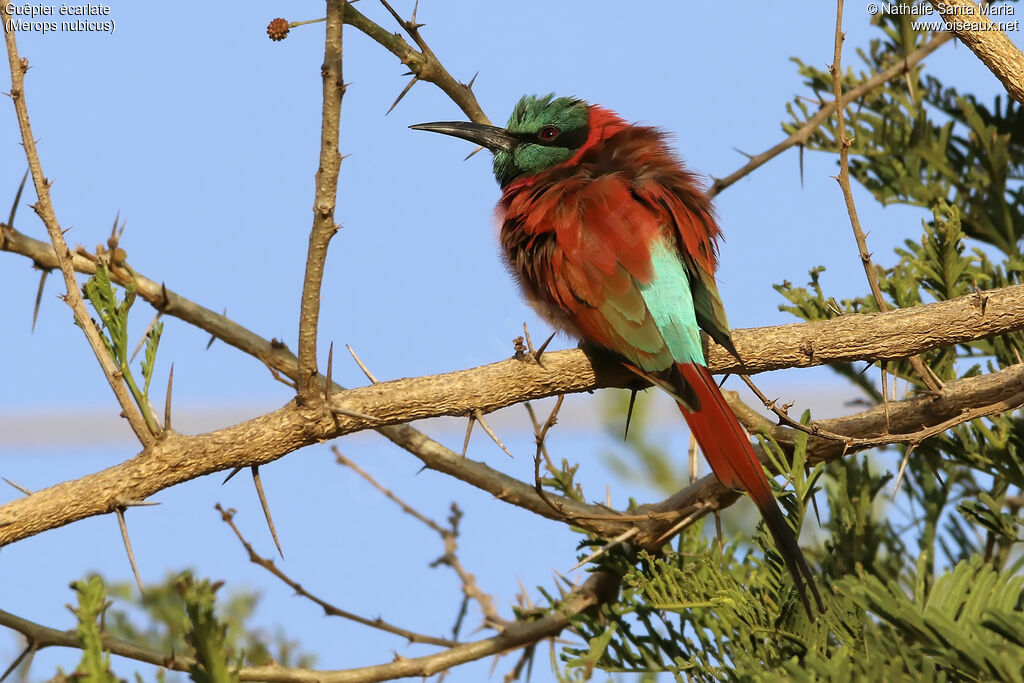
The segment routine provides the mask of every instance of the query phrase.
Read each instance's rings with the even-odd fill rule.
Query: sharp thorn
[[[543,367],[543,363],[541,362],[541,358],[544,352],[556,334],[554,331],[541,346],[537,350],[534,355],[534,359],[537,363]]]
[[[590,555],[586,557],[571,568],[570,572],[574,571],[605,554],[618,545],[639,533],[640,527],[631,527],[631,528],[612,539],[606,544]]]
[[[284,559],[283,552],[275,526],[261,480],[258,466],[252,465],[251,470],[253,479],[263,511],[275,545],[282,559]]]
[[[332,374],[333,376],[333,341],[331,341],[329,347],[324,397],[326,405],[330,403],[330,396],[333,383]]]
[[[911,444],[908,448],[902,460],[897,476],[892,495],[892,498],[895,499],[901,484],[910,456],[916,447],[916,444]]]
[[[485,420],[482,411],[478,408],[474,410],[473,414],[484,430],[491,438],[510,458],[515,458],[511,452],[501,441],[489,426]]]
[[[463,459],[465,458],[468,450],[468,446],[476,418],[474,414],[469,414],[468,423],[461,455]]]
[[[419,80],[419,76],[414,76],[406,85],[394,101],[385,114],[386,116],[390,114],[411,89]]]
[[[216,340],[217,339],[216,335],[211,335],[210,339],[207,344],[206,346],[206,350],[209,350],[212,345]],[[227,311],[226,307],[221,315],[226,316]]]
[[[124,544],[133,573],[141,594],[144,596],[145,592],[135,559],[128,532],[124,514],[124,507],[119,506],[115,510]]]
[[[485,148],[482,146],[477,146],[474,150],[469,153],[464,159],[465,162]]]
[[[157,501],[136,500],[126,499],[120,499],[117,501],[118,505],[126,509],[130,507],[144,507],[157,506],[161,505],[161,502]]]
[[[130,358],[130,362],[134,360],[149,334],[162,315],[162,311],[158,311],[142,334]]]
[[[36,650],[36,642],[29,640],[28,644],[9,666],[0,677],[0,683],[2,683],[21,663],[26,657]]]
[[[3,480],[9,485],[25,495],[29,496],[33,494],[33,491],[27,488],[17,484],[3,476]]]
[[[381,420],[376,417],[340,408],[331,408],[332,413],[336,413],[357,419],[361,419],[373,422],[380,422]]]
[[[467,90],[472,90],[475,81],[479,75],[479,71],[478,70],[466,85]]]
[[[14,221],[17,209],[19,205],[26,182],[29,175],[29,170],[27,169],[20,183],[10,210],[9,217],[7,224],[8,228],[14,228]]]
[[[235,467],[224,480],[221,485],[228,483],[237,473],[241,471],[242,467]]]
[[[31,330],[33,332],[36,325],[41,305],[41,300],[44,290],[45,285],[49,272],[48,270],[43,270],[40,279],[34,306]]]
[[[168,382],[165,400],[164,425],[164,430],[166,431],[171,429],[171,416],[172,396],[173,378],[174,366],[172,362],[169,373]]]
[[[623,438],[624,442],[628,437],[628,433],[635,404],[637,393],[637,389],[633,389],[632,388],[628,407]]]
[[[351,346],[346,344],[346,347],[359,367],[371,382],[372,383],[378,383],[377,379],[361,360]]]

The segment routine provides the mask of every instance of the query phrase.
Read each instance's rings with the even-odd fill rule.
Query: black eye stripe
[[[558,135],[551,139],[547,139],[539,138],[537,133],[516,133],[515,136],[520,140],[520,144],[533,144],[542,146],[557,147],[573,150],[582,147],[589,136],[589,126],[585,125],[568,131],[563,131]]]

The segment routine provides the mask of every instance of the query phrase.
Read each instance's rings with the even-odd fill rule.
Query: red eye
[[[542,140],[553,140],[559,135],[561,131],[557,127],[551,126],[546,126],[540,130],[538,134],[538,138]]]

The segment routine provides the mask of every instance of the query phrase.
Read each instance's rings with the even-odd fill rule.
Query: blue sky
[[[116,213],[128,224],[122,243],[135,270],[294,349],[319,138],[322,24],[296,29],[283,43],[271,43],[263,31],[271,18],[308,19],[323,14],[321,3],[184,3],[168,13],[161,4],[113,3],[114,34],[18,33],[20,53],[29,59],[27,98],[45,172],[56,180],[52,197],[70,243],[92,247],[105,241]],[[346,30],[341,145],[345,154],[337,215],[343,225],[328,256],[320,331],[322,343],[351,344],[380,379],[444,372],[507,358],[524,319],[541,339],[546,328],[521,301],[498,256],[491,213],[497,194],[486,153],[464,162],[469,144],[407,129],[413,123],[462,117],[432,85],[419,83],[389,116],[384,115],[406,80],[396,59],[365,36]],[[427,41],[453,74],[465,82],[479,71],[474,91],[491,119],[501,123],[522,93],[573,94],[670,131],[690,168],[722,177],[745,162],[736,149],[756,153],[780,141],[786,103],[803,90],[790,56],[824,67],[831,60],[835,9],[830,2],[789,5],[647,2],[627,11],[613,3],[490,3],[426,0],[418,13]],[[425,566],[443,552],[439,540],[336,465],[326,445],[298,452],[262,470],[292,575],[341,607],[438,635],[450,629],[458,607],[458,585],[450,572]],[[87,345],[60,299],[60,276],[50,277],[35,333],[29,331],[38,275],[24,258],[0,254],[0,285],[5,293],[0,373],[0,474],[35,490],[126,460],[137,452]],[[791,322],[771,285],[786,279],[802,284],[810,267],[825,264],[824,287],[838,298],[862,294],[866,287],[830,156],[807,154],[802,186],[796,151],[791,151],[723,193],[716,202],[726,238],[721,250],[720,289],[734,328]],[[280,625],[331,669],[365,665],[432,652],[339,620],[329,620],[251,564],[212,508],[216,501],[239,510],[238,522],[263,553],[273,551],[251,484],[241,476],[223,488],[215,475],[156,495],[162,506],[130,511],[128,521],[143,577],[154,581],[183,568],[264,592],[261,625]],[[551,587],[551,576],[576,564],[573,534],[434,473],[418,474],[419,462],[372,433],[339,440],[337,446],[424,513],[443,520],[453,499],[465,510],[461,558],[506,614],[519,585]],[[114,517],[94,518],[16,544],[0,552],[0,608],[55,627],[70,628],[68,583],[94,570],[113,580],[131,578]],[[207,334],[167,319],[155,382],[162,384],[173,361],[176,427],[189,433],[224,426],[282,405],[290,395],[259,363],[218,342],[206,352]],[[555,456],[582,460],[581,478],[591,499],[603,499],[607,483],[617,504],[655,494],[614,480],[595,454],[614,447],[599,422],[599,398],[584,395],[567,398],[567,416],[550,441]],[[836,414],[854,393],[823,369],[762,376],[765,391]],[[532,440],[522,408],[514,407],[492,421],[517,457],[512,461],[477,432],[469,454],[524,480],[532,477]],[[923,213],[901,208],[879,209],[854,187],[871,248],[881,263],[892,263],[892,246],[917,233]],[[963,45],[946,45],[926,62],[942,79],[989,100],[1001,87]],[[0,204],[4,213],[25,168],[11,106],[0,111]],[[847,3],[845,64],[860,68],[853,50],[875,36],[863,3]],[[655,423],[656,437],[685,457],[685,425],[668,419]],[[461,449],[463,424],[448,420],[422,426],[448,446]],[[73,668],[75,652],[38,655],[32,680],[51,676],[56,661]],[[333,374],[348,386],[366,383],[359,369],[340,353]],[[455,672],[448,681],[480,681],[490,669],[489,660]],[[46,232],[24,205],[15,226],[41,240]],[[381,5],[362,0],[359,10],[397,32]],[[0,637],[0,670],[17,653],[14,638]],[[140,303],[132,318],[140,335],[154,312]],[[0,503],[20,494],[0,487]],[[548,680],[543,659],[533,680]]]

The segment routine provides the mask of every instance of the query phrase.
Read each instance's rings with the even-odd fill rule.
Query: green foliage
[[[128,335],[128,319],[130,310],[136,299],[136,287],[132,281],[125,288],[124,300],[118,302],[116,290],[111,281],[108,266],[101,258],[96,264],[96,273],[83,285],[83,293],[99,316],[101,337],[108,353],[115,363],[150,429],[154,434],[160,431],[152,411],[149,399],[149,389],[154,370],[157,350],[163,329],[163,322],[157,322],[147,331],[145,341],[145,352],[141,367],[144,383],[140,390],[131,369]]]
[[[101,621],[108,606],[105,586],[99,577],[94,576],[84,581],[71,584],[71,588],[78,594],[78,607],[72,611],[78,621],[76,634],[82,647],[82,659],[75,671],[74,678],[84,680],[90,683],[115,683],[119,680],[111,671],[110,655],[103,650]]]
[[[183,629],[186,641],[193,651],[196,661],[189,669],[192,679],[198,683],[233,683],[239,679],[229,663],[232,658],[231,652],[227,646],[227,625],[218,620],[214,612],[216,591],[221,587],[220,581],[215,584],[206,579],[197,581],[189,573],[180,577],[176,583],[176,587],[184,602],[186,616],[183,622]]]
[[[97,575],[71,585],[78,595],[79,607],[72,610],[78,622],[76,629],[83,651],[82,661],[71,678],[59,673],[55,680],[82,679],[101,683],[121,681],[111,670],[110,654],[103,649],[102,637],[116,638],[160,651],[194,658],[197,663],[190,670],[191,680],[207,683],[237,681],[237,667],[272,664],[308,668],[314,666],[315,658],[301,651],[298,644],[285,638],[279,629],[275,636],[247,626],[258,603],[258,595],[246,592],[236,592],[218,601],[217,594],[220,584],[196,579],[188,572],[168,578],[164,583],[147,587],[145,595],[140,597],[134,583],[116,583],[108,588]],[[154,676],[135,673],[136,681],[152,680]],[[165,671],[159,669],[155,674],[156,680],[165,681]]]
[[[565,680],[586,679],[594,667],[611,672],[669,671],[679,680],[1023,680],[1024,672],[1024,560],[1020,555],[1024,478],[1024,420],[1019,411],[967,422],[915,445],[895,447],[895,459],[875,453],[847,457],[804,475],[801,434],[787,464],[776,444],[763,444],[790,480],[793,491],[779,498],[789,521],[799,526],[817,484],[825,492],[825,505],[818,499],[821,537],[803,542],[819,549],[810,555],[829,611],[812,624],[804,614],[767,533],[754,535],[763,552],[745,552],[740,540],[709,541],[698,528],[686,531],[675,548],[657,555],[619,556],[627,568],[619,602],[577,622],[587,646],[562,651]],[[919,65],[846,107],[852,176],[881,204],[921,207],[921,233],[904,241],[889,261],[879,254],[873,267],[888,307],[897,308],[974,295],[983,311],[985,290],[1024,282],[1024,107],[999,96],[991,104],[944,86]],[[1024,336],[1019,332],[927,352],[922,358],[943,382],[996,370],[1021,362]],[[833,297],[824,267],[816,267],[803,287],[786,282],[775,287],[785,300],[779,308],[809,322],[880,310],[865,281],[859,296]],[[880,35],[858,54],[864,68],[842,73],[844,92],[899,62],[930,38],[913,29],[913,16],[876,16]],[[832,94],[832,74],[796,60],[811,96],[794,99],[783,127],[790,133],[803,125]],[[636,452],[612,460],[616,469],[640,471],[641,478],[670,477],[677,483],[673,459],[637,433],[626,445]],[[878,367],[840,363],[832,368],[862,390],[867,405],[882,403]],[[882,366],[896,395],[926,389],[906,361],[888,361]],[[839,157],[835,117],[812,134],[806,148]],[[900,491],[893,494],[893,475],[902,457],[909,458]],[[625,410],[622,398],[608,404],[618,424]]]
[[[599,614],[580,617],[575,624],[587,643],[587,648],[564,648],[565,680],[584,680],[596,666],[607,671],[644,673],[665,670],[701,680],[729,679],[742,666],[759,671],[778,666],[812,647],[823,647],[832,625],[832,611],[812,625],[805,613],[789,575],[769,533],[761,525],[754,539],[764,553],[742,552],[739,537],[725,543],[705,538],[702,522],[679,537],[677,547],[658,556],[614,550],[600,560],[603,567],[625,575],[619,602],[604,606]],[[808,472],[804,458],[806,436],[797,437],[792,464],[787,463],[779,445],[766,440],[763,445],[787,475],[792,491],[778,497],[790,523],[798,526],[824,468],[817,466]]]
[[[144,597],[139,595],[134,583],[127,582],[112,584],[109,593],[118,600],[106,615],[107,630],[112,635],[166,652],[186,652],[190,649],[186,639],[186,624],[183,618],[187,611],[185,598],[178,587],[182,580],[195,580],[186,575],[172,576],[162,583],[147,586]],[[224,650],[238,654],[237,660],[244,665],[259,666],[276,662],[284,666],[312,667],[315,662],[314,656],[302,652],[297,642],[287,639],[279,628],[272,633],[249,625],[259,602],[259,594],[236,590],[225,596],[219,596],[216,607],[217,619],[227,626]]]

